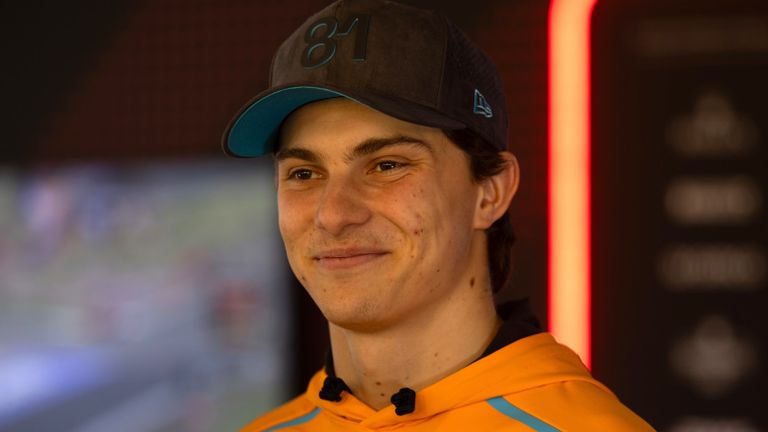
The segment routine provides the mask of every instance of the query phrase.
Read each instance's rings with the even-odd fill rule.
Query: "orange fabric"
[[[272,430],[291,431],[385,431],[394,429],[417,432],[442,431],[531,431],[536,429],[497,410],[488,403],[488,399],[501,396],[512,405],[556,429],[563,431],[653,431],[651,427],[621,403],[605,386],[593,379],[574,352],[559,343],[548,333],[541,333],[515,342],[416,393],[416,407],[414,412],[403,416],[397,416],[392,405],[376,411],[348,393],[343,392],[341,402],[331,402],[320,399],[318,394],[326,375],[322,370],[311,379],[306,393],[246,426],[242,432],[252,432]],[[303,415],[305,420],[298,424],[280,427],[289,421],[301,420]]]

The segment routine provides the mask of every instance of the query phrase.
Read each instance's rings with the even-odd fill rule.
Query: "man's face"
[[[474,227],[474,214],[480,186],[472,181],[467,156],[439,130],[402,121],[342,97],[309,104],[294,112],[283,125],[277,161],[277,178],[279,225],[291,268],[329,321],[341,327],[365,331],[373,331],[416,316],[453,299],[460,284],[468,284],[470,256],[481,253],[478,240],[483,232]]]

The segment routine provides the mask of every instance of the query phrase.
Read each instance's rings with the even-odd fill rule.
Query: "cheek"
[[[411,245],[412,253],[424,253],[424,250],[429,248],[433,238],[436,234],[438,221],[442,211],[434,200],[436,195],[431,189],[422,185],[410,189],[407,193],[401,194],[392,198],[386,210],[397,223],[406,237],[411,239]]]
[[[279,193],[277,203],[279,230],[287,247],[294,242],[301,233],[302,230],[312,226],[311,216],[309,222],[306,221],[307,217],[307,211],[311,212],[308,205],[309,200],[303,200],[293,194]]]
[[[421,201],[421,211],[417,215],[416,224],[411,233],[420,238],[423,246],[430,249],[426,253],[441,257],[439,259],[444,262],[447,257],[454,254],[462,255],[461,250],[465,248],[472,232],[472,226],[476,196],[472,193],[471,189],[462,184],[455,184],[446,183],[446,187],[436,188],[426,192]]]
[[[302,232],[307,229],[306,224],[302,224],[301,213],[290,199],[278,196],[278,220],[279,230],[281,235],[289,265],[296,277],[300,279],[301,283],[306,286],[307,281],[301,251],[306,250],[302,245]]]
[[[450,193],[438,187],[431,188],[420,188],[414,195],[410,206],[411,212],[411,234],[423,237],[427,237],[437,234],[441,231],[452,227],[453,214],[464,204],[452,200]]]
[[[429,188],[417,182],[411,183],[403,183],[396,189],[387,194],[385,208],[403,222],[404,227],[415,228],[423,223],[425,219],[424,214],[424,210],[430,206],[427,202],[429,195]]]

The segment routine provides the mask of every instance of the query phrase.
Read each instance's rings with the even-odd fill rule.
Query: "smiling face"
[[[337,98],[309,104],[294,112],[283,125],[277,161],[277,178],[279,225],[291,268],[329,321],[341,327],[363,331],[374,331],[429,311],[443,303],[456,300],[458,286],[469,286],[469,279],[486,264],[483,224],[478,222],[476,213],[483,187],[472,180],[467,156],[438,129],[404,122],[347,99]]]

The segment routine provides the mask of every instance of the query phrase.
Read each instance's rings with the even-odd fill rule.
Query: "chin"
[[[347,330],[359,332],[371,332],[378,331],[387,327],[398,320],[392,313],[387,313],[381,306],[365,302],[355,305],[342,305],[336,304],[331,307],[320,307],[321,311],[327,320],[332,324],[336,326]]]

